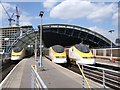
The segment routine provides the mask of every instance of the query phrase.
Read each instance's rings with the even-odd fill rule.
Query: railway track
[[[10,60],[5,61],[7,62],[2,63],[1,67],[0,68],[0,75],[2,75],[0,79],[0,82],[3,80],[12,69],[16,64],[17,63],[11,63]]]

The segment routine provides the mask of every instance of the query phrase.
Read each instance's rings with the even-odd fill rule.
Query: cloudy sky
[[[101,2],[99,2],[96,0],[39,0],[41,1],[36,0],[29,2],[31,0],[24,0],[25,1],[27,2],[23,2],[22,3],[23,0],[20,2],[16,2],[15,0],[11,0],[11,2],[9,2],[6,0],[0,0],[2,1],[4,6],[10,15],[11,17],[12,13],[15,13],[15,7],[17,6],[19,7],[20,21],[20,25],[33,25],[36,30],[37,28],[37,26],[40,22],[39,12],[42,10],[44,11],[43,22],[43,24],[52,24],[50,23],[56,24],[54,23],[60,24],[58,23],[67,24],[77,25],[79,26],[88,28],[103,35],[114,42],[115,42],[115,40],[118,36],[118,0],[114,0],[114,2],[111,0],[101,0]],[[5,12],[2,6],[0,4],[0,18],[1,24],[0,22],[0,27],[8,26],[8,17]],[[107,32],[110,30],[115,30],[115,32],[111,34]],[[16,17],[14,16],[13,18],[15,19]],[[13,23],[15,23],[14,21]]]

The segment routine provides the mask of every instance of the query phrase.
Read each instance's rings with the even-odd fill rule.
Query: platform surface
[[[46,85],[48,88],[82,88],[82,76],[75,73],[67,69],[63,68],[63,67],[52,62],[47,59],[48,58],[43,57],[43,67],[44,71],[42,71],[38,70],[38,72],[43,81]],[[103,87],[99,84],[91,80],[87,79],[89,83],[91,88],[101,88]],[[85,87],[88,88],[87,84],[85,82]]]
[[[34,57],[30,57],[32,58],[27,58],[22,60],[17,66],[6,81],[3,85],[3,88],[30,88],[31,86],[31,65],[34,64],[35,64],[35,62]]]
[[[38,72],[41,78],[45,84],[48,88],[82,88],[82,76],[79,75],[73,72],[58,65],[50,61],[44,57],[42,58],[43,62],[43,65],[44,71],[42,71],[38,69]],[[30,57],[32,58],[29,58],[22,60],[14,70],[6,81],[3,85],[3,88],[31,88],[31,65],[36,64],[36,60],[35,62],[34,57]],[[101,88],[103,87],[99,84],[88,79],[88,81],[90,85],[91,88]],[[85,83],[85,87],[88,88],[86,84]]]
[[[117,67],[120,67],[120,61],[114,61],[116,62],[105,59],[96,59],[96,63],[105,65]]]

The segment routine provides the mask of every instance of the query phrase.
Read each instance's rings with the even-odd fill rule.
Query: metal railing
[[[120,77],[120,72],[118,71],[108,69],[104,68],[98,67],[87,65],[83,65],[84,68],[82,69],[86,77],[88,77],[102,84],[104,89],[105,88],[107,87],[108,88],[109,87],[115,89],[120,89],[120,87],[118,86],[120,83],[120,79],[119,81]]]
[[[91,90],[90,86],[83,72],[83,64],[82,66],[82,70],[79,64],[77,64],[79,69],[82,74],[82,88],[84,88],[84,79],[89,89]]]
[[[32,77],[31,78],[31,88],[35,89],[48,90],[46,85],[44,83],[41,78],[37,72],[37,67],[34,65],[32,65],[31,68]]]

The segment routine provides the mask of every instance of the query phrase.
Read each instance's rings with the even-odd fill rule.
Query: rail
[[[88,65],[83,65],[84,69],[83,67],[83,71],[86,75],[85,76],[95,80],[96,81],[100,82],[101,84],[102,82],[103,88],[109,87],[115,89],[120,89],[120,87],[118,87],[120,80],[119,81],[120,75],[119,77],[120,73],[119,71],[118,71],[107,69],[99,67],[92,66]]]
[[[36,89],[34,88],[44,90],[48,90],[46,85],[44,83],[41,78],[37,72],[37,68],[36,70],[37,67],[34,65],[32,65],[31,68],[31,75],[32,73],[31,82],[31,88],[32,88]]]

